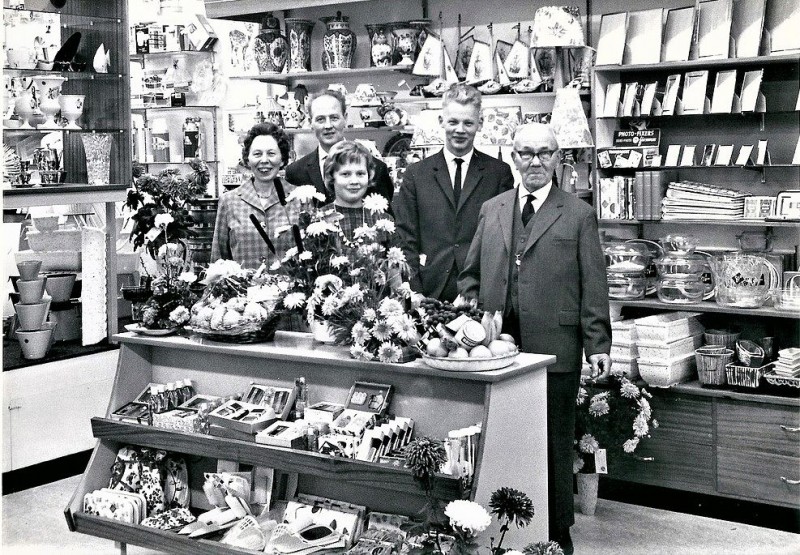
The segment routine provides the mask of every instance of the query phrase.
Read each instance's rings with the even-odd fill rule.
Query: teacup
[[[46,285],[47,277],[41,277],[33,280],[17,280],[17,287],[20,294],[20,302],[24,304],[33,304],[41,302],[42,300]]]
[[[42,264],[42,260],[28,260],[24,261],[17,262],[17,267],[19,274],[21,280],[33,280],[37,278]]]

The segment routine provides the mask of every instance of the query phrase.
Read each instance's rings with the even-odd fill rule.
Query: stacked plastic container
[[[666,387],[689,380],[696,374],[695,350],[702,342],[703,325],[698,321],[699,313],[687,312],[675,312],[654,315],[634,320],[638,354],[637,363],[641,378],[653,387]]]
[[[635,320],[621,320],[612,322],[612,342],[610,355],[612,359],[612,368],[616,371],[622,371],[626,377],[632,380],[636,380],[640,376],[637,359],[639,355],[638,350]]]

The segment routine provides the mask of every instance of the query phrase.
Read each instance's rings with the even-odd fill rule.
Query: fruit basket
[[[211,329],[198,326],[186,326],[186,330],[202,338],[220,342],[243,344],[273,341],[278,325],[279,321],[282,315],[282,311],[274,311],[266,318],[257,322],[251,322],[241,325],[228,328]]]
[[[519,352],[514,350],[514,352],[502,355],[485,358],[465,358],[433,357],[426,354],[422,355],[423,361],[428,365],[437,369],[456,372],[477,372],[501,369],[509,366],[513,364]]]

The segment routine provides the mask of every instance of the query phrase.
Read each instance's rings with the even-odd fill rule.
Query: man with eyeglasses
[[[345,139],[343,133],[346,126],[346,102],[344,96],[338,91],[328,89],[314,96],[308,103],[309,118],[319,146],[310,153],[287,166],[286,171],[286,180],[296,186],[313,184],[320,193],[327,195],[325,205],[334,201],[335,193],[324,185],[323,176],[324,163],[331,148]],[[386,198],[391,204],[394,192],[394,186],[386,164],[375,158],[375,172],[373,189],[369,192],[377,192]]]
[[[476,229],[480,209],[485,201],[513,187],[513,174],[507,164],[473,148],[474,139],[482,124],[480,92],[472,86],[459,83],[454,85],[444,94],[442,115],[438,118],[445,133],[445,146],[441,151],[420,162],[410,165],[404,174],[403,183],[394,202],[395,219],[402,246],[411,270],[411,288],[425,295],[445,301],[453,301],[457,294],[457,279]]]
[[[574,553],[569,530],[573,522],[573,443],[577,394],[579,386],[582,350],[586,353],[593,378],[610,369],[611,331],[605,266],[594,210],[590,205],[558,188],[553,176],[561,161],[561,155],[553,129],[544,123],[519,126],[515,134],[512,157],[522,179],[519,186],[486,202],[481,209],[478,227],[458,282],[460,294],[468,298],[477,298],[484,310],[501,311],[504,315],[504,332],[514,335],[522,351],[556,355],[557,362],[547,369],[549,518],[550,538],[560,543],[566,554]]]

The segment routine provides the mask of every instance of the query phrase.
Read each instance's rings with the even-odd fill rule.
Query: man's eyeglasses
[[[526,162],[530,162],[535,158],[533,157],[538,157],[541,162],[548,162],[554,155],[556,151],[554,150],[542,150],[537,152],[531,151],[515,151],[514,152],[522,161]]]

